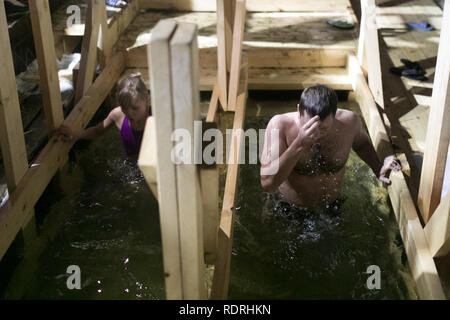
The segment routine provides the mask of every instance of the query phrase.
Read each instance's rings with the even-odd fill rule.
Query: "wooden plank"
[[[158,201],[158,191],[157,187],[158,183],[157,176],[157,169],[158,165],[157,156],[158,152],[156,152],[157,148],[156,130],[155,117],[151,116],[147,119],[143,137],[141,147],[139,154],[138,165],[144,176],[154,196]]]
[[[97,53],[98,41],[100,25],[102,21],[102,15],[100,11],[101,6],[99,2],[103,0],[92,0],[87,2],[88,4],[85,31],[82,43],[82,47],[80,65],[79,73],[77,78],[77,82],[75,96],[75,103],[77,103],[83,96],[86,91],[90,86],[94,78],[94,74],[97,64]]]
[[[357,57],[362,69],[364,73],[367,73],[367,62],[365,48],[367,28],[367,10],[366,12],[367,4],[368,0],[361,0],[360,3],[361,10],[360,29],[358,43]]]
[[[179,158],[180,163],[176,164],[177,192],[179,216],[183,288],[183,299],[206,299],[205,273],[203,238],[203,218],[200,183],[198,171],[194,159],[197,147],[192,138],[202,133],[195,132],[194,121],[200,121],[200,98],[198,86],[198,68],[197,25],[189,23],[179,23],[170,43],[172,82],[173,116],[175,129],[186,129],[190,134],[191,138],[189,142],[191,154],[188,159]]]
[[[333,1],[325,0],[304,0],[300,1],[296,0],[247,0],[247,11],[255,12],[278,11],[284,12],[289,11],[295,12],[302,11],[338,11],[345,12],[350,5],[350,2],[346,0],[337,0]],[[195,0],[140,0],[140,5],[142,9],[164,9],[180,11],[216,11],[216,5],[215,1]]]
[[[271,68],[252,68],[248,70],[248,90],[299,90],[318,83],[325,84],[336,90],[352,90],[352,83],[347,71],[345,68],[287,68],[283,69]],[[206,69],[200,68],[200,74],[199,85],[201,91],[212,91],[216,82],[217,76],[217,69]],[[129,68],[126,73],[141,72],[144,82],[149,85],[148,69],[140,68]]]
[[[56,137],[52,137],[20,181],[15,190],[10,194],[10,198],[0,210],[0,258],[2,258],[11,243],[22,226],[29,212],[33,208],[54,175],[66,159],[66,155],[72,146],[74,142],[66,142]],[[64,124],[72,128],[74,132],[79,131],[86,126],[100,105],[107,96],[119,78],[124,69],[124,55],[118,54],[111,59],[111,63],[107,66],[65,120]]]
[[[10,194],[19,183],[28,168],[28,164],[19,102],[12,55],[11,51],[9,34],[4,5],[3,0],[0,6],[0,57],[2,57],[2,72],[3,76],[0,77],[0,140],[7,183]]]
[[[412,274],[417,286],[421,299],[445,299],[440,279],[421,224],[402,172],[392,172],[390,176],[391,184],[388,188],[389,195],[392,205],[399,227],[400,232],[405,248]],[[371,139],[379,158],[383,160],[386,156],[394,154],[389,138],[370,90],[359,64],[359,62],[355,56],[349,56],[349,71],[353,77],[355,94]]]
[[[48,133],[49,135],[60,126],[64,119],[58,73],[56,62],[56,56],[54,44],[54,37],[52,27],[51,18],[48,0],[40,1],[29,1],[30,15],[37,60],[39,66],[40,86],[43,102],[43,106]]]
[[[206,119],[206,122],[216,122],[216,117],[219,101],[219,87],[217,83],[217,81],[213,89],[211,98],[210,102]]]
[[[236,4],[235,19],[234,18],[233,36],[231,60],[231,66],[229,87],[228,104],[228,111],[235,111],[238,93],[239,82],[240,78],[241,63],[242,49],[242,43],[244,34],[245,20],[246,13],[245,10],[245,0],[237,0]]]
[[[167,299],[183,299],[182,278],[182,269],[180,255],[179,220],[177,196],[177,189],[176,170],[170,155],[173,147],[171,136],[174,128],[173,117],[173,108],[170,51],[169,41],[176,29],[176,22],[172,20],[161,20],[153,30],[151,40],[148,47],[150,64],[156,67],[149,69],[151,79],[150,86],[152,94],[152,110],[155,118],[156,130],[157,162],[165,165],[157,167],[157,173],[159,208],[162,238],[166,293]]]
[[[229,82],[228,72],[230,68],[231,56],[232,23],[231,8],[232,7],[231,2],[235,0],[217,0],[217,48],[218,69],[217,73],[219,89],[219,97],[222,107],[226,111],[228,107],[228,80]]]
[[[249,76],[248,86],[249,90],[294,90],[303,89],[311,85],[319,83],[327,85],[336,90],[351,90],[352,88],[351,82],[345,68],[288,68],[284,69],[270,68],[250,68],[248,71],[248,78]]]
[[[249,57],[249,68],[291,68],[314,67],[346,67],[347,57],[351,50],[320,48],[315,49],[295,48],[283,48],[281,43],[271,43],[275,47],[254,46],[247,44],[247,46],[244,41],[243,51],[247,52]],[[132,68],[148,68],[146,46],[137,46],[124,51],[126,54],[127,67]],[[200,64],[201,68],[218,68],[217,47],[199,48]]]
[[[450,4],[446,3],[444,10],[444,15],[442,26],[436,66],[436,71],[432,95],[424,156],[420,182],[418,201],[418,205],[425,223],[427,223],[440,201],[445,169],[446,161],[450,138],[450,102],[450,61],[448,58],[450,55],[450,33]]]
[[[218,168],[214,166],[211,168],[200,168],[200,179],[202,198],[204,218],[203,219],[203,227],[204,249],[205,260],[207,264],[214,264],[217,252],[217,243],[219,224],[219,214],[218,210],[219,196],[219,175]]]
[[[233,126],[232,141],[230,149],[230,155],[228,159],[227,173],[219,229],[217,253],[211,295],[211,299],[218,300],[222,300],[227,299],[228,293],[228,288],[230,276],[230,269],[232,248],[234,228],[235,204],[238,187],[238,181],[239,165],[238,160],[240,156],[243,131],[245,116],[247,93],[247,78],[245,77],[242,85],[241,83],[241,93],[239,94],[234,118]],[[243,70],[244,76],[247,74],[247,70]]]
[[[433,257],[437,257],[444,256],[450,252],[450,192],[447,192],[446,196],[442,199],[439,205],[424,228],[425,236],[427,239],[429,245],[430,251]]]
[[[376,9],[375,0],[362,0],[361,3],[362,12],[358,52],[358,59],[363,67],[363,71],[367,71],[369,87],[378,105],[384,108],[384,102],[382,82],[381,71],[380,53],[379,49],[378,32],[376,21]]]

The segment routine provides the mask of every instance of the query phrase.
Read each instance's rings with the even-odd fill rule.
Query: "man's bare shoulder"
[[[351,125],[352,126],[358,124],[360,121],[360,117],[354,112],[349,110],[343,109],[337,109],[336,114],[336,119],[347,125]]]
[[[289,113],[279,114],[272,117],[270,121],[269,122],[268,127],[271,126],[269,127],[280,129],[285,129],[294,123],[295,123],[296,119],[297,112],[291,112]]]

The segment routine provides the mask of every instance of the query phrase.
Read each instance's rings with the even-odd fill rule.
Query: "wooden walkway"
[[[315,83],[328,83],[333,85],[335,89],[350,90],[351,86],[345,69],[347,53],[355,53],[357,45],[357,28],[350,30],[343,30],[337,29],[327,24],[328,19],[343,19],[350,22],[357,23],[351,9],[345,12],[287,12],[247,13],[243,44],[243,51],[248,54],[249,80],[249,89],[274,90],[272,89],[289,90],[300,89]],[[215,12],[172,12],[150,11],[138,15],[119,39],[115,50],[125,52],[128,72],[141,72],[148,83],[147,59],[146,46],[150,38],[152,29],[160,19],[173,19],[179,22],[189,22],[196,23],[199,29],[198,40],[200,59],[200,90],[213,90],[217,68],[217,44],[216,29],[217,17]]]

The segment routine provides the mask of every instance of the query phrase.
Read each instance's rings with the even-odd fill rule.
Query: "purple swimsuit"
[[[130,127],[129,122],[127,117],[125,116],[120,132],[122,137],[124,148],[126,152],[127,156],[137,158],[139,154],[141,144],[143,135],[143,131],[135,131]]]

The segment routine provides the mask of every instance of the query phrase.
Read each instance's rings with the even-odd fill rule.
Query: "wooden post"
[[[358,46],[357,57],[362,69],[364,73],[367,73],[367,65],[365,57],[365,53],[366,31],[366,26],[367,22],[366,13],[367,1],[369,0],[361,0],[360,3],[361,10],[360,29],[359,35]]]
[[[101,22],[100,1],[104,0],[89,0],[87,9],[86,18],[85,29],[82,44],[82,48],[79,73],[77,78],[77,82],[75,96],[75,104],[79,101],[93,82],[95,70],[97,65],[97,54],[99,30]]]
[[[228,73],[231,68],[231,54],[232,48],[233,20],[234,5],[236,0],[217,0],[217,20],[218,58],[218,80],[220,96],[219,94],[220,103],[225,111],[228,109],[228,84],[229,78]]]
[[[2,75],[0,78],[0,139],[7,183],[10,195],[12,193],[24,175],[28,168],[28,164],[21,115],[16,83],[8,29],[3,0],[0,5],[0,56],[2,60]]]
[[[58,72],[56,62],[56,56],[54,44],[54,39],[48,0],[43,0],[39,1],[29,1],[30,15],[37,60],[39,67],[40,81],[40,85],[43,101],[43,105],[47,126],[47,131],[49,135],[62,124],[64,119],[63,115],[61,95]]]
[[[157,167],[158,194],[164,265],[166,292],[167,299],[183,299],[183,294],[180,251],[179,227],[176,170],[170,156],[173,145],[171,138],[174,126],[173,119],[173,111],[170,48],[169,42],[176,28],[176,22],[171,20],[160,20],[152,31],[151,40],[148,46],[148,56],[150,68],[150,80],[152,96],[152,110],[155,118],[156,144],[158,149],[147,151],[157,154],[157,163],[165,164]]]
[[[106,5],[104,1],[99,2],[99,26],[98,47],[100,50],[101,59],[100,60],[100,64],[102,67],[107,64],[108,60],[111,56],[112,50],[114,43],[110,35],[110,30],[107,21],[107,16]]]
[[[424,155],[421,176],[418,199],[418,205],[425,223],[427,223],[434,211],[438,206],[440,201],[450,137],[450,88],[449,84],[450,72],[450,62],[449,58],[450,54],[450,4],[446,2],[444,9],[437,60],[430,110]]]
[[[171,50],[172,82],[173,86],[172,91],[174,110],[174,119],[175,129],[187,129],[191,136],[190,143],[191,159],[185,157],[178,159],[180,163],[176,165],[178,207],[179,211],[180,235],[184,299],[206,299],[205,271],[203,243],[203,218],[200,183],[196,164],[194,162],[197,147],[193,138],[202,132],[195,132],[194,121],[200,121],[200,99],[198,83],[199,67],[197,39],[197,25],[188,23],[180,23],[177,28],[170,42]]]
[[[378,31],[376,23],[376,9],[375,0],[361,0],[361,21],[358,54],[358,59],[362,67],[367,70],[369,87],[371,90],[373,96],[378,105],[384,108],[384,101],[382,84],[381,67],[379,46],[378,37]]]
[[[236,108],[233,125],[232,144],[231,143],[230,157],[228,160],[227,173],[219,229],[217,254],[211,294],[211,299],[218,300],[227,299],[230,274],[231,257],[234,228],[235,202],[237,193],[238,183],[239,159],[241,150],[242,138],[245,116],[247,93],[247,69],[245,66],[243,81],[241,85]]]
[[[214,148],[214,154],[209,154],[216,157],[213,163],[206,163],[203,158],[200,168],[200,175],[201,189],[203,208],[203,222],[204,248],[205,260],[207,264],[214,264],[216,256],[219,221],[218,202],[219,204],[219,176],[217,162],[221,148],[223,147],[223,141],[219,140],[220,138],[214,135],[210,136],[211,130],[218,133],[217,125],[214,120],[210,121],[207,118],[206,122],[202,124],[202,154],[205,152],[206,148]],[[212,104],[215,99],[217,105],[218,98],[213,95],[211,99]],[[213,142],[208,142],[214,140]]]
[[[246,2],[245,0],[237,0],[236,4],[236,8],[234,22],[233,34],[232,51],[232,55],[230,77],[229,87],[228,104],[228,111],[235,111],[238,93],[241,65],[242,48],[242,44],[244,33],[246,10],[245,6]]]
[[[158,192],[157,187],[158,183],[157,176],[158,165],[157,158],[158,152],[154,152],[157,150],[156,131],[155,127],[156,125],[154,116],[149,116],[146,122],[145,130],[142,141],[141,148],[139,155],[138,165],[142,172],[154,196],[158,201]],[[163,242],[163,246],[165,245]]]

